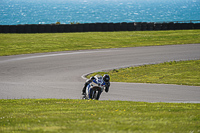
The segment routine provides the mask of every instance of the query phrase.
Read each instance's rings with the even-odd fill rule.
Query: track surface
[[[146,64],[157,63],[176,60],[183,60],[200,59],[200,44],[189,44],[187,45],[175,45],[157,46],[145,47],[125,48],[94,50],[75,51],[59,52],[50,53],[34,54],[11,56],[4,56],[0,57],[0,99],[10,99],[33,98],[51,98],[74,99],[81,99],[81,91],[85,80],[81,76],[88,73],[96,71],[131,66]],[[111,85],[109,93],[102,93],[100,100],[121,100],[134,101],[157,102],[189,102],[200,103],[200,87],[192,86],[169,85],[153,84],[127,83],[111,83]]]

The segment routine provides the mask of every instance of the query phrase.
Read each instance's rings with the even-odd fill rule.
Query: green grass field
[[[94,49],[98,49],[126,47],[151,46],[156,45],[161,45],[184,44],[189,44],[200,43],[200,30],[171,30],[169,31],[138,31],[116,32],[96,32],[74,33],[53,33],[45,34],[47,33],[41,34],[0,34],[0,56],[11,55],[21,54],[38,53],[49,52],[60,51],[77,50]]]
[[[117,70],[115,69],[111,71],[107,72],[99,72],[88,75],[88,78],[97,74],[102,74],[100,75],[109,74],[111,78],[111,81],[116,82],[125,82],[144,83],[149,83],[168,84],[187,85],[196,86],[200,86],[200,60],[193,60],[191,61],[179,61],[167,62],[159,64],[146,65],[140,66],[135,67],[123,68]]]
[[[200,104],[184,103],[153,103],[122,101],[105,101],[83,100],[55,99],[20,99],[16,100],[0,99],[0,132],[5,133],[18,133],[29,132],[33,133],[54,132],[71,132],[75,133],[84,132],[104,132],[109,133],[113,132],[158,133],[167,133],[171,132],[180,133],[196,133],[200,132]],[[22,54],[48,52],[73,50],[96,49],[108,48],[131,47],[161,45],[186,44],[200,43],[200,30],[178,30],[176,31],[142,31],[120,32],[99,32],[77,33],[64,33],[42,34],[0,34],[0,56]],[[115,70],[109,72],[112,81],[132,82],[161,83],[192,85],[199,85],[200,81],[200,60],[195,61],[173,62],[152,65],[148,65],[131,68]]]
[[[31,132],[35,133],[50,132],[70,132],[77,133],[84,132],[82,133],[91,132],[89,133],[104,132],[108,133],[115,132],[124,132],[147,133],[167,133],[171,132],[180,133],[196,133],[200,132],[200,124],[199,126],[200,118],[200,104],[171,103],[149,103],[139,102],[117,101],[107,101],[85,100],[75,100],[53,99],[21,99],[17,100],[0,100],[0,133],[8,132],[19,133]]]

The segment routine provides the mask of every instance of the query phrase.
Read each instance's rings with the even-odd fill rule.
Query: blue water
[[[87,23],[104,22],[115,22],[113,23],[122,22],[151,22],[174,21],[196,20],[200,20],[200,0],[0,0],[0,25],[5,25],[28,24],[50,24],[55,23],[58,21],[63,24],[67,24],[71,22]]]

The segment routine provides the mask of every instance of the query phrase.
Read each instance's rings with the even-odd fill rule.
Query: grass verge
[[[96,49],[108,48],[131,47],[145,46],[162,45],[186,44],[200,43],[200,30],[171,30],[169,31],[138,31],[116,32],[96,32],[74,33],[51,33],[45,34],[47,33],[41,34],[0,34],[0,56],[11,55],[23,54],[36,53],[50,52],[61,51],[75,50]]]
[[[8,100],[4,100],[0,99],[0,132],[38,132],[36,133],[45,132],[104,132],[141,132],[146,133],[155,132],[159,133],[172,132],[180,133],[189,132],[200,132],[200,125],[199,127],[200,115],[199,113],[200,109],[200,104],[178,103],[149,103],[141,102],[119,101],[105,101],[83,100],[45,99],[28,99]]]
[[[168,84],[187,85],[196,86],[200,86],[200,60],[192,60],[190,61],[175,61],[162,63],[160,64],[146,65],[135,67],[124,68],[116,70],[115,68],[114,70],[107,72],[102,72],[94,73],[90,75],[87,76],[89,77],[98,74],[109,74],[111,78],[111,81],[116,82],[126,82],[145,83],[151,83]]]

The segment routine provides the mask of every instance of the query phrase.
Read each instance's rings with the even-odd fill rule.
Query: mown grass
[[[38,132],[36,133],[45,132],[96,132],[139,132],[146,133],[155,132],[160,133],[175,132],[177,133],[200,132],[200,127],[199,123],[200,119],[200,104],[178,103],[149,103],[141,102],[119,101],[105,101],[83,100],[76,100],[54,99],[28,99],[8,100],[4,100],[0,99],[0,132]]]
[[[148,46],[159,45],[185,44],[189,44],[200,43],[200,30],[172,30],[168,31],[138,31],[116,32],[96,32],[74,33],[51,33],[45,34],[47,33],[41,34],[0,34],[0,56],[11,55],[21,54],[38,53],[49,52],[60,51],[77,50],[94,49],[98,49],[128,47]]]
[[[126,82],[145,83],[149,83],[168,84],[187,85],[196,86],[200,86],[200,60],[193,60],[189,61],[177,61],[167,62],[159,64],[146,65],[140,66],[135,67],[123,68],[117,70],[115,69],[111,71],[107,72],[102,72],[94,73],[87,76],[89,77],[93,75],[99,74],[103,75],[104,74],[109,74],[111,78],[111,81],[118,82]]]
[[[200,118],[200,104],[168,103],[148,103],[140,102],[118,101],[97,101],[53,99],[29,99],[7,100],[0,99],[0,132],[50,132],[131,132],[156,132],[160,133],[169,132],[200,132],[200,128],[199,124]],[[99,32],[77,33],[36,34],[0,34],[0,56],[33,53],[50,52],[57,51],[76,50],[91,49],[110,48],[127,47],[148,46],[159,45],[182,44],[200,43],[200,30],[183,30],[179,31],[148,31],[126,32]],[[195,82],[187,81],[186,85],[199,85],[199,61],[193,63],[189,62],[187,66],[183,65],[186,72],[186,79],[193,78]],[[139,71],[135,77],[145,82],[154,83],[151,80],[144,78],[156,68],[149,70],[147,65],[138,67],[143,73],[143,76]],[[110,71],[111,79],[113,81],[119,76],[123,76],[120,72],[125,70],[121,69],[119,70]],[[170,76],[168,67],[166,67],[165,75],[159,76],[159,80],[164,79],[167,81],[172,81],[164,78]],[[162,67],[169,66],[173,66],[180,63],[178,62],[171,62],[171,64],[165,63]],[[194,69],[198,75],[194,78],[193,72],[190,72],[190,67],[195,66]],[[132,73],[136,73],[135,68],[128,68]],[[131,76],[128,79],[120,78],[120,82],[124,79],[125,82],[129,82],[128,80]],[[175,69],[171,70],[171,75],[174,75]],[[180,74],[176,74],[177,76],[182,75],[183,71],[181,71]],[[157,79],[152,77],[150,74],[149,79]],[[185,81],[180,81],[181,84],[185,84]],[[181,69],[176,66],[177,70],[183,70]],[[162,68],[157,68],[158,70]],[[161,72],[158,71],[157,74]],[[133,82],[138,82],[138,80]]]

